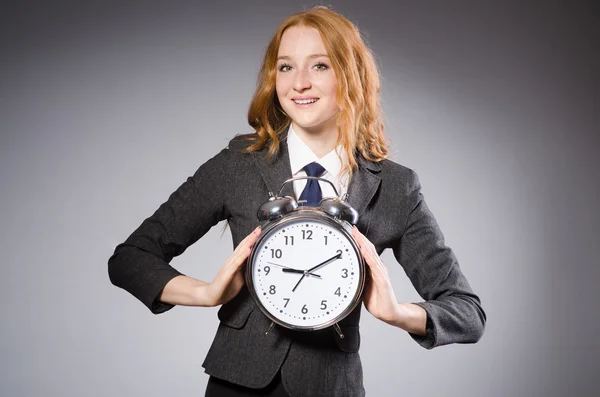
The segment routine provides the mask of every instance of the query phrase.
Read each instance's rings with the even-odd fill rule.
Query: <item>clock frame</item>
[[[258,211],[258,219],[264,222],[261,234],[255,243],[247,260],[246,281],[250,293],[262,313],[272,321],[270,329],[276,324],[289,329],[300,331],[314,331],[333,326],[342,339],[344,337],[337,323],[353,311],[361,301],[366,277],[366,267],[358,245],[352,235],[352,225],[358,221],[358,213],[341,198],[324,198],[317,207],[299,207],[297,201],[290,196],[280,197],[271,193],[269,202],[265,203]],[[299,313],[296,300],[289,308],[297,311],[298,318],[286,309],[293,298],[296,288],[302,291],[295,295],[307,299],[311,304],[306,303]],[[294,243],[294,232],[298,243],[307,237],[304,233],[314,232],[316,238],[311,242],[304,241],[294,248],[285,244]],[[272,270],[276,272],[271,279],[274,283],[267,288],[262,282]],[[316,177],[299,177],[286,180],[283,185],[297,179],[317,179],[331,184],[337,193],[330,181]],[[280,291],[285,288],[286,294],[292,298],[286,298],[277,292],[278,286]],[[285,249],[293,255],[289,258],[281,259]],[[287,300],[284,305],[281,300],[275,305],[270,298]],[[315,308],[313,292],[321,305]],[[334,281],[339,281],[340,288],[333,289]],[[306,284],[310,284],[314,288],[308,293]],[[332,243],[329,248],[324,248],[328,241]],[[270,253],[272,257],[268,262],[265,258]],[[347,267],[340,268],[338,260]],[[333,302],[328,312],[328,302]],[[340,272],[335,279],[336,270]],[[323,236],[325,244],[316,241],[322,241]],[[296,285],[290,290],[292,284]]]

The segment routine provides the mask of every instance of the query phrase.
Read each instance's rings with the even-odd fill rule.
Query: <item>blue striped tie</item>
[[[300,196],[299,201],[306,200],[305,204],[303,205],[317,207],[322,198],[322,194],[320,186],[317,180],[312,179],[308,179],[305,187]],[[319,177],[326,171],[319,163],[313,162],[304,167],[305,172],[308,176]]]

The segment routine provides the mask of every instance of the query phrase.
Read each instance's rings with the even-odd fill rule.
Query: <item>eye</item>
[[[290,70],[291,68],[292,67],[288,64],[281,64],[280,66],[279,64],[278,70],[282,72],[286,72]]]
[[[324,71],[330,68],[329,67],[327,64],[321,62],[314,65],[314,68],[319,71]]]

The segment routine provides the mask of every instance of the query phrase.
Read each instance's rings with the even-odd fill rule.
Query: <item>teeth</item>
[[[307,99],[303,100],[294,100],[295,103],[300,104],[306,104],[313,103],[317,101],[317,99]]]

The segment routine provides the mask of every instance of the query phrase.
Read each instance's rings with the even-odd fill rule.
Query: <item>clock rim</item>
[[[274,220],[267,221],[262,228],[262,233],[252,247],[251,252],[246,262],[246,282],[249,292],[257,306],[265,316],[275,323],[289,329],[299,331],[314,331],[324,329],[338,323],[346,317],[360,304],[366,280],[366,265],[364,259],[361,254],[358,244],[352,235],[351,229],[351,225],[346,221],[335,218],[321,210],[314,207],[307,208],[299,208],[293,212],[285,214]],[[252,272],[252,265],[256,256],[257,248],[262,242],[277,226],[299,220],[306,220],[321,221],[335,227],[348,239],[358,258],[358,264],[360,273],[358,282],[359,284],[355,294],[350,301],[350,304],[338,315],[332,319],[320,324],[313,326],[301,326],[288,323],[278,318],[265,308],[258,296],[254,287]]]

